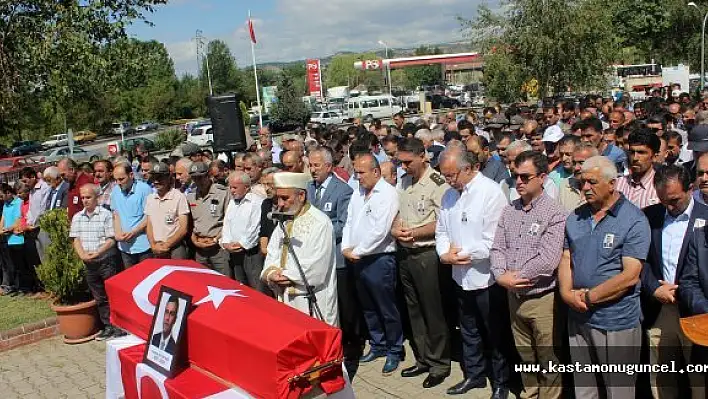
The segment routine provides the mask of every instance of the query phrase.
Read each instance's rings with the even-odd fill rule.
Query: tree
[[[205,115],[206,111],[205,99],[208,94],[208,90],[203,87],[197,78],[191,75],[187,74],[178,81],[176,93],[176,103],[175,105],[178,117],[185,118],[193,118],[201,115]]]
[[[441,65],[425,65],[423,66],[410,67],[405,69],[406,81],[406,85],[410,88],[423,85],[435,85],[443,83],[442,70]],[[438,47],[432,48],[425,46],[421,46],[415,50],[415,56],[428,55],[435,55],[443,53]]]
[[[226,43],[220,40],[209,41],[207,53],[209,69],[214,95],[229,93],[235,93],[242,96],[244,92],[242,73],[237,67],[236,61]],[[207,74],[207,59],[205,58],[202,63],[200,79],[203,85],[207,90],[209,87],[209,82]]]
[[[489,77],[508,75],[513,77],[514,84],[534,79],[538,80],[539,94],[544,97],[550,92],[564,92],[570,88],[574,90],[596,88],[604,85],[608,68],[619,48],[611,28],[613,15],[606,0],[505,0],[501,15],[484,6],[480,6],[477,18],[471,21],[461,20],[475,46],[481,48],[486,57],[494,49],[498,62],[485,66],[485,83],[489,83]],[[493,70],[497,66],[503,70]]]
[[[355,61],[374,60],[379,58],[375,53],[363,53],[361,54],[340,54],[333,57],[323,72],[323,76],[326,87],[346,86],[353,87],[360,85],[366,86],[370,89],[375,88],[384,88],[384,75],[381,70],[375,71],[359,71],[354,68]]]
[[[297,91],[293,86],[291,78],[288,74],[284,74],[278,86],[277,95],[277,102],[271,107],[271,114],[274,120],[278,121],[281,125],[291,125],[304,126],[309,119],[310,114],[305,104],[302,100]]]
[[[110,69],[110,61],[104,57],[103,49],[105,45],[126,37],[125,30],[128,24],[145,19],[144,14],[154,10],[155,5],[164,4],[167,0],[117,0],[108,2],[99,0],[71,1],[41,0],[18,0],[0,2],[0,135],[7,135],[9,128],[17,131],[19,120],[15,117],[24,98],[35,95],[58,106],[68,104],[94,90]]]

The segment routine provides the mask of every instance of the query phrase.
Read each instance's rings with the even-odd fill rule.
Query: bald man
[[[288,172],[297,173],[303,173],[305,168],[304,167],[304,163],[300,152],[296,150],[290,150],[281,154],[282,162],[284,171]]]
[[[397,183],[397,168],[392,162],[388,161],[380,164],[381,172],[383,179],[392,186],[396,187]]]
[[[523,124],[521,128],[517,132],[517,139],[522,139],[531,137],[538,127],[538,122],[532,120],[526,120]]]

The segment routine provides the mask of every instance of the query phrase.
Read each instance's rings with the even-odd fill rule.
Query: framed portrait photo
[[[159,296],[158,305],[153,316],[150,332],[146,346],[143,362],[152,367],[170,379],[187,364],[184,347],[186,343],[185,330],[187,323],[187,317],[191,309],[192,297],[184,293],[162,285]]]

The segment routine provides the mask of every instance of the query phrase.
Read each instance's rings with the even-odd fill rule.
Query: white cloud
[[[410,0],[403,2],[396,0],[277,0],[275,9],[267,16],[254,15],[254,28],[257,40],[256,55],[258,62],[289,61],[313,57],[322,57],[342,51],[358,51],[380,49],[379,40],[383,40],[390,47],[403,47],[466,40],[455,17],[460,16],[468,18],[475,16],[477,8],[485,0]],[[206,38],[224,40],[230,47],[240,66],[251,65],[250,41],[245,22],[231,32],[224,32],[219,36]],[[167,44],[168,51],[173,58],[178,74],[196,71],[194,43],[183,42]]]

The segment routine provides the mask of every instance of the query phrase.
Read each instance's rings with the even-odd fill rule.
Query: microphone
[[[290,220],[294,220],[294,214],[276,211],[272,211],[267,213],[267,218],[270,220],[277,222],[285,222]]]

